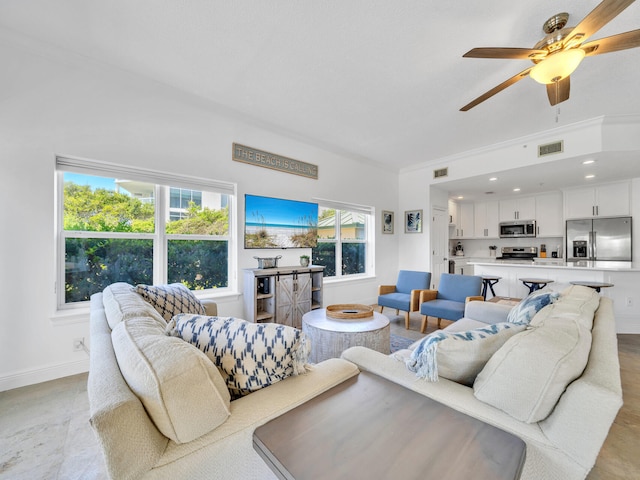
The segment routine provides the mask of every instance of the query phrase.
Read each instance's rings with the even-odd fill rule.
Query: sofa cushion
[[[310,343],[306,335],[298,329],[283,325],[271,323],[257,324],[230,317],[210,317],[188,314],[179,314],[167,326],[167,332],[191,343],[204,352],[220,370],[234,399],[277,382],[289,376],[305,373],[310,349]]]
[[[167,336],[164,327],[150,317],[129,318],[116,325],[111,334],[114,349],[120,370],[129,387],[141,401],[151,419],[162,434],[177,443],[189,442],[211,431],[223,423],[230,414],[230,394],[218,370],[202,352],[180,339]]]
[[[128,318],[149,316],[154,319],[164,326],[166,323],[163,319],[153,307],[136,293],[132,285],[122,282],[117,282],[106,287],[103,291],[103,304],[107,321],[112,330],[118,323]]]
[[[205,314],[205,308],[198,298],[185,286],[179,283],[165,285],[136,285],[136,291],[141,297],[152,305],[162,316],[168,323],[173,316],[182,313],[186,313]]]
[[[473,386],[476,398],[502,410],[517,419],[527,423],[537,422],[547,417],[551,412],[568,385],[581,375],[587,363],[591,345],[591,331],[583,325],[577,317],[572,315],[568,316],[559,309],[557,303],[544,308],[534,317],[528,329],[508,340],[490,359],[477,377]]]
[[[462,332],[455,332],[441,331],[435,332],[422,339],[413,351],[410,358],[406,362],[407,368],[421,378],[425,378],[429,381],[437,381],[439,376],[452,380],[459,383],[471,386],[478,374],[492,355],[510,338],[517,333],[523,331],[527,326],[504,322]]]
[[[556,292],[542,290],[538,290],[530,294],[511,309],[507,317],[507,322],[522,324],[529,324],[533,318],[541,309],[557,300],[560,296],[560,294]]]
[[[590,330],[592,329],[595,312],[598,309],[600,301],[600,294],[591,288],[583,286],[575,285],[561,291],[558,300],[554,302],[554,315],[566,318],[575,318],[581,325]],[[547,318],[544,316],[536,316],[532,322],[535,325],[539,325]]]

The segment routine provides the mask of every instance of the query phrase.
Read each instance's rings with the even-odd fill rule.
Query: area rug
[[[408,338],[397,335],[390,333],[390,352],[392,353],[402,349],[405,349],[417,340]]]

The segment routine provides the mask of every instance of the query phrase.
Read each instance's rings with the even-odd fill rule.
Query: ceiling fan
[[[546,84],[549,101],[552,106],[567,100],[570,92],[570,74],[574,71],[585,56],[590,56],[633,48],[640,46],[640,29],[584,43],[583,42],[609,22],[636,0],[604,0],[575,27],[566,27],[569,13],[560,13],[548,19],[543,26],[543,30],[547,35],[532,48],[474,48],[462,56],[470,58],[523,59],[532,61],[535,65],[526,69],[485,93],[460,109],[462,111],[467,111],[501,91],[528,76],[541,83]]]

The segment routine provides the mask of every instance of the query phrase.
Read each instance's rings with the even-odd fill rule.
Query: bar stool
[[[613,285],[615,284],[601,282],[589,281],[571,281],[570,284],[575,285],[579,285],[589,287],[595,289],[595,291],[599,293],[601,292],[601,288],[606,288],[615,286]]]
[[[552,280],[545,279],[529,278],[523,278],[519,279],[525,286],[529,288],[529,295],[535,291],[545,287],[547,284],[555,282]]]
[[[487,292],[487,288],[489,288],[494,298],[496,295],[493,286],[499,282],[502,277],[498,276],[483,275],[482,278],[483,284],[482,291],[482,295],[485,301],[486,300]]]

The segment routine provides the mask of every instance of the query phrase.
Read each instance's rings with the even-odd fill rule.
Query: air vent
[[[447,177],[448,175],[448,168],[441,168],[443,169],[438,169],[434,170],[434,174],[433,178],[435,179],[436,178]]]
[[[559,141],[552,143],[538,146],[538,156],[541,157],[557,153],[563,152],[563,141]]]

